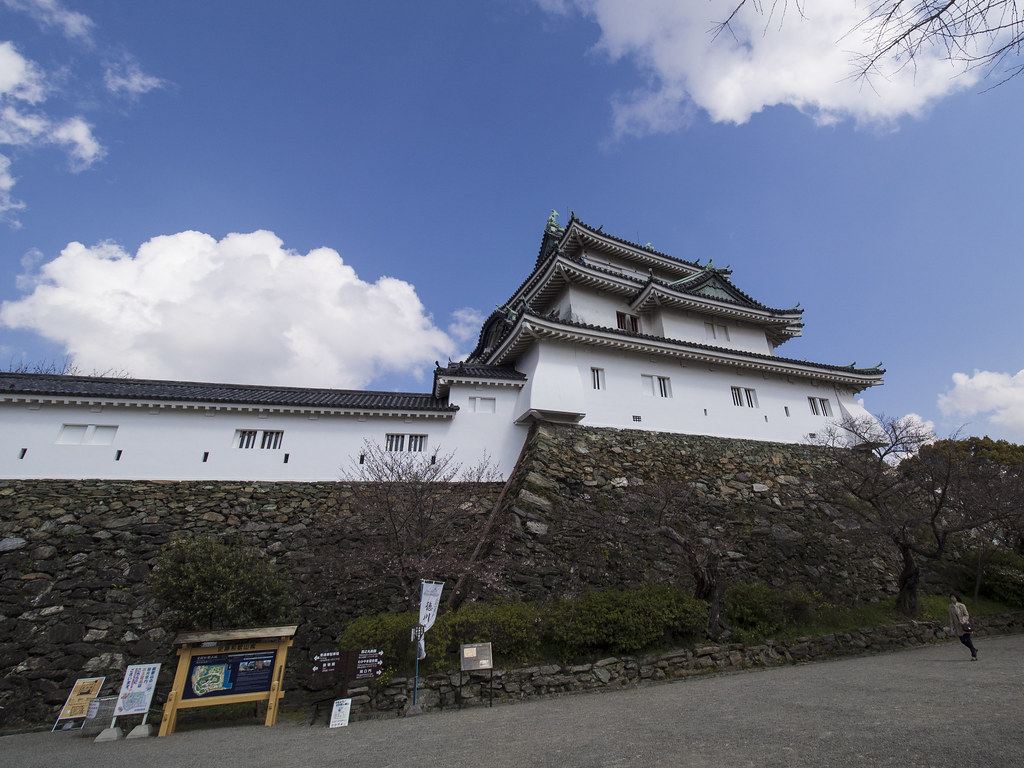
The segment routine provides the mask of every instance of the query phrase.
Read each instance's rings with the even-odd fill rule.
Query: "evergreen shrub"
[[[727,622],[742,634],[757,637],[766,637],[778,631],[783,625],[785,618],[782,596],[775,590],[765,585],[745,582],[738,582],[729,586],[724,593],[722,601]]]
[[[1010,552],[1004,552],[998,554],[984,570],[981,593],[985,596],[997,601],[1016,608],[1024,608],[1024,557],[1016,553]]]
[[[550,616],[548,634],[559,656],[566,660],[595,653],[631,653],[699,635],[705,630],[708,617],[708,605],[680,589],[667,585],[649,585],[636,590],[608,590],[587,594],[573,601],[562,600],[555,605]]]
[[[171,540],[158,555],[148,581],[148,591],[161,615],[161,624],[170,631],[228,629],[273,626],[292,623],[296,616],[295,591],[288,575],[277,568],[262,550],[242,538],[180,537]]]

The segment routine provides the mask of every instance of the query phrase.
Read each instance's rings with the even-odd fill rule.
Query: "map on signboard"
[[[191,676],[191,683],[192,689],[197,696],[201,696],[218,691],[229,690],[232,686],[230,679],[230,664],[213,664],[211,665],[196,665],[193,669]]]

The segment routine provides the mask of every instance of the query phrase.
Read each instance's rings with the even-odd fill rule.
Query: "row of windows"
[[[426,450],[427,439],[427,435],[421,434],[385,434],[385,450],[389,452],[422,452]]]
[[[236,433],[236,447],[240,449],[253,449],[258,445],[260,449],[273,450],[280,449],[282,445],[284,432],[275,430],[238,430]]]
[[[673,397],[670,377],[641,374],[641,382],[643,394],[668,398]],[[738,387],[730,387],[733,405],[739,407],[759,408],[756,390],[752,388]],[[812,415],[829,417],[833,415],[829,399],[817,397],[809,397],[808,401]],[[594,390],[606,390],[605,372],[603,368],[591,367],[592,386]],[[786,415],[789,416],[789,410],[786,406]]]
[[[61,428],[56,443],[66,445],[111,445],[118,429],[117,425],[87,425],[65,424]],[[239,449],[279,450],[283,447],[284,430],[245,430],[236,430],[234,444]],[[385,450],[392,452],[422,452],[426,450],[427,438],[426,434],[386,434],[385,439]],[[494,413],[494,398],[478,398],[481,411]]]

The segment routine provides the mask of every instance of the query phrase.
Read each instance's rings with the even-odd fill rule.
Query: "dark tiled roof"
[[[456,411],[455,407],[431,394],[264,386],[118,378],[19,373],[0,373],[0,397],[7,395],[54,397],[256,405],[275,407],[300,407],[348,409],[420,411]]]
[[[513,368],[506,366],[497,366],[482,364],[473,364],[457,362],[444,367],[438,367],[435,371],[435,376],[447,376],[467,378],[525,380],[526,376]]]

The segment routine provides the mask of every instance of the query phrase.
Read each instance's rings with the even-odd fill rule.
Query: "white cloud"
[[[47,86],[44,76],[37,65],[22,56],[11,42],[1,42],[0,47],[0,146],[6,146],[33,149],[49,145],[61,146],[66,150],[72,171],[85,170],[104,156],[105,150],[93,135],[91,126],[80,116],[61,119],[52,117],[40,107],[46,100]],[[0,219],[19,226],[12,213],[25,208],[24,203],[14,198],[12,194],[15,178],[10,170],[10,157],[0,154]]]
[[[946,417],[961,418],[979,417],[1009,440],[1024,441],[1024,369],[1014,374],[975,370],[973,375],[957,372],[952,375],[953,388],[938,397],[938,406]]]
[[[482,313],[475,309],[466,307],[455,310],[452,314],[452,321],[448,327],[448,333],[460,343],[471,342],[475,343],[483,323],[486,318]]]
[[[220,240],[196,231],[149,239],[133,256],[111,242],[90,247],[71,242],[58,257],[40,267],[23,299],[0,304],[0,322],[12,328],[28,329],[63,345],[81,370],[126,370],[136,377],[245,382],[265,384],[363,388],[377,376],[389,372],[418,372],[455,352],[456,341],[434,325],[411,284],[387,276],[367,283],[332,249],[320,248],[303,255],[287,249],[273,232],[259,231],[247,234],[231,234]],[[453,327],[460,330],[469,320],[471,311],[459,310]]]
[[[673,131],[685,123],[695,108],[703,109],[716,122],[744,123],[765,107],[790,104],[824,124],[851,117],[859,123],[887,123],[905,115],[919,115],[935,101],[975,83],[981,74],[974,71],[964,73],[945,60],[945,50],[920,49],[912,67],[894,60],[881,63],[884,71],[867,82],[854,77],[855,58],[871,49],[864,33],[853,32],[868,8],[855,0],[818,0],[798,6],[790,3],[781,19],[771,3],[747,3],[731,22],[730,30],[714,36],[715,25],[729,17],[738,0],[687,2],[676,0],[537,0],[542,9],[555,14],[566,13],[569,4],[598,24],[601,32],[596,48],[613,60],[630,59],[643,74],[647,84],[632,93],[612,96],[616,136]]]
[[[44,98],[44,90],[41,73],[35,64],[21,56],[11,42],[0,42],[0,98],[10,98],[33,104],[37,103]]]
[[[14,198],[11,193],[15,182],[15,178],[11,174],[9,170],[10,166],[10,159],[3,155],[0,155],[0,221],[5,220],[13,221],[15,226],[17,226],[17,222],[11,218],[11,213],[20,210],[24,208],[24,203]]]
[[[138,63],[133,57],[127,55],[119,62],[105,66],[104,79],[106,89],[115,94],[125,94],[131,96],[136,96],[164,86],[164,81],[159,78],[143,73]]]
[[[24,12],[33,18],[44,27],[57,27],[65,37],[87,43],[91,42],[91,35],[94,24],[91,19],[84,14],[68,10],[55,0],[4,0],[4,4],[11,10]]]

